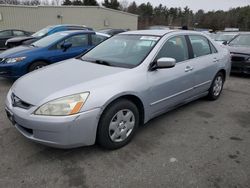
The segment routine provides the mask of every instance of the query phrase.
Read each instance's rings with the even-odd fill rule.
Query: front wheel
[[[223,73],[219,72],[215,77],[209,90],[208,97],[209,100],[214,100],[218,99],[222,91],[224,83],[225,78],[224,77]]]
[[[37,62],[32,63],[30,66],[28,71],[31,72],[38,69],[42,68],[48,65],[46,62],[41,61],[37,61]]]
[[[97,137],[98,144],[107,149],[116,149],[120,148],[129,143],[132,138],[134,135],[139,124],[139,113],[137,108],[135,104],[128,100],[124,99],[123,99],[114,103],[107,107],[107,108],[102,115],[99,124],[98,128]]]

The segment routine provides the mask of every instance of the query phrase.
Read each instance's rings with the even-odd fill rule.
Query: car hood
[[[0,58],[18,57],[23,55],[25,56],[28,54],[26,53],[31,53],[41,48],[30,46],[19,46],[17,47],[16,47],[6,50],[1,53],[0,54]]]
[[[113,67],[87,62],[81,60],[75,59],[70,59],[56,64],[54,64],[39,70],[35,71],[24,76],[17,80],[14,84],[12,88],[12,92],[21,99],[26,102],[30,104],[35,105],[46,102],[50,100],[77,93],[87,91],[93,87],[99,87],[98,84],[100,85],[104,83],[100,80],[129,69]],[[112,80],[108,80],[108,84],[112,83]]]
[[[32,36],[26,36],[22,37],[15,37],[7,40],[7,43],[14,42],[19,42],[31,39],[32,39],[36,38]]]
[[[236,46],[227,46],[228,50],[232,53],[246,54],[250,54],[250,47]]]

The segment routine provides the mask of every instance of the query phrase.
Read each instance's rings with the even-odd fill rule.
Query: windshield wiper
[[[93,62],[98,64],[110,66],[112,65],[108,62],[103,60],[96,60]]]
[[[104,60],[92,59],[80,57],[79,59],[83,61],[85,61],[98,64],[109,66],[114,66],[110,64],[112,63],[108,63],[110,62]]]

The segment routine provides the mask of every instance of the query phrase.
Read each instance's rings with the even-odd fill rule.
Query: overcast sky
[[[202,9],[206,11],[213,10],[227,10],[234,7],[250,5],[250,0],[150,0],[152,1],[146,0],[136,0],[134,1],[138,4],[149,2],[148,1],[155,6],[159,5],[160,4],[166,5],[168,7],[183,7],[187,6],[193,10],[196,11],[200,9]],[[132,2],[133,2],[133,0],[127,0],[125,1]],[[117,0],[120,1],[124,1],[122,0]]]

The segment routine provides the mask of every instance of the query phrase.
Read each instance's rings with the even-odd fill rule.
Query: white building
[[[74,24],[85,25],[92,28],[97,29],[109,28],[126,29],[134,30],[137,29],[138,17],[137,15],[115,10],[97,6],[30,6],[0,5],[0,30],[7,29],[21,29],[34,32],[44,27],[49,25],[64,24]]]

